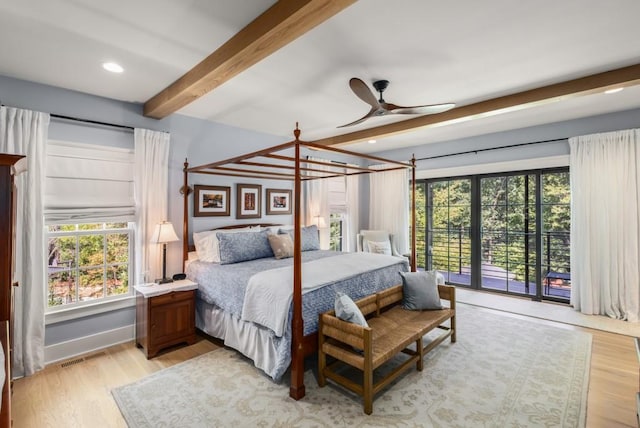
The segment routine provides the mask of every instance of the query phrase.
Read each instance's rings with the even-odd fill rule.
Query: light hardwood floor
[[[218,345],[202,338],[196,344],[171,350],[149,361],[132,342],[115,346],[87,356],[82,361],[68,365],[54,364],[33,376],[15,381],[13,396],[13,428],[40,428],[127,427],[110,392],[112,388],[135,381],[153,372],[216,349]],[[587,427],[607,428],[624,427],[637,427],[635,395],[639,388],[638,365],[633,338],[625,336],[510,314],[505,314],[564,328],[586,331],[593,335],[593,342],[587,415]],[[549,364],[563,364],[549,355]]]

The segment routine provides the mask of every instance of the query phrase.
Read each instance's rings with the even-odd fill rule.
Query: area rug
[[[375,397],[372,416],[364,415],[361,399],[331,384],[321,389],[317,386],[315,369],[305,372],[306,396],[298,402],[288,398],[288,383],[276,384],[235,351],[219,349],[155,373],[134,383],[113,389],[112,393],[129,427],[237,427],[260,426],[299,427],[393,426],[406,427],[584,427],[585,421],[592,335],[496,314],[460,303],[458,310],[458,341],[454,344],[444,342],[425,357],[424,372],[411,370]]]
[[[594,329],[635,337],[640,337],[640,324],[611,318],[599,315],[588,315],[578,312],[568,305],[549,302],[537,302],[529,299],[512,296],[506,296],[495,293],[472,290],[457,286],[456,291],[457,302],[518,314]]]

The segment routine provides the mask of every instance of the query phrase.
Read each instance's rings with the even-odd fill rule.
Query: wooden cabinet
[[[182,343],[192,344],[196,342],[195,323],[195,289],[197,285],[187,280],[167,284],[155,285],[150,287],[136,286],[136,345],[142,348],[147,358],[152,358],[162,349]]]
[[[0,154],[0,292],[0,340],[4,354],[4,383],[2,387],[2,401],[0,415],[0,428],[11,426],[11,373],[10,369],[11,353],[12,321],[12,285],[14,268],[15,216],[15,191],[13,171],[13,166],[25,156],[18,155]]]

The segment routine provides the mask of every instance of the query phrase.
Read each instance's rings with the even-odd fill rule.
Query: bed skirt
[[[290,338],[290,328],[285,332],[285,336],[279,338],[270,330],[250,322],[243,321],[213,305],[198,299],[196,299],[196,327],[211,336],[223,340],[225,346],[235,349],[253,361],[255,366],[263,371],[275,381],[279,381],[290,365],[291,359],[289,346],[292,341],[284,339]]]

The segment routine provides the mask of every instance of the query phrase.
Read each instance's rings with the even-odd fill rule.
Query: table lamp
[[[154,232],[151,239],[151,243],[162,244],[163,246],[162,271],[162,279],[155,279],[155,283],[160,284],[173,282],[173,279],[167,278],[166,271],[166,253],[167,243],[177,241],[179,240],[171,223],[167,221],[164,221],[156,225]]]

